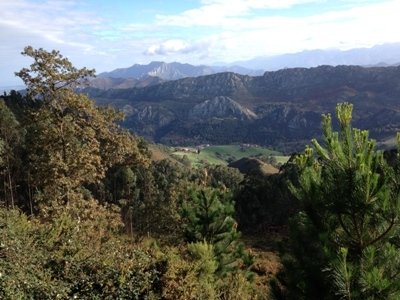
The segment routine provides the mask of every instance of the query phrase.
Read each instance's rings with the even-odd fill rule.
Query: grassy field
[[[190,151],[176,151],[171,154],[182,157],[185,156],[188,158],[193,165],[200,165],[206,162],[210,164],[227,164],[231,161],[235,161],[244,157],[271,156],[275,157],[278,163],[284,163],[288,160],[289,156],[284,156],[279,152],[271,150],[266,148],[253,146],[247,147],[242,147],[239,145],[214,145],[216,146],[211,146],[201,149],[199,154],[196,153],[197,148],[186,148]]]

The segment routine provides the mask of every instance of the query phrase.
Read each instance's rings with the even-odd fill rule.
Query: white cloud
[[[252,14],[252,10],[282,8],[298,5],[307,1],[291,1],[231,0],[204,0],[200,8],[186,11],[178,15],[158,16],[158,22],[164,26],[191,28],[217,29],[221,32],[213,34],[213,42],[209,47],[210,56],[213,56],[215,61],[228,61],[246,59],[259,56],[301,51],[307,49],[338,48],[344,50],[356,47],[366,47],[389,42],[399,42],[398,28],[400,28],[400,19],[397,12],[400,11],[400,0],[388,0],[378,3],[374,3],[357,0],[346,1],[346,9],[341,8],[322,13],[310,13],[306,16],[287,16],[271,15],[263,16],[261,12]],[[350,5],[355,3],[359,5]]]
[[[51,42],[63,44],[70,44],[71,46],[86,47],[85,38],[79,39],[82,34],[82,28],[100,24],[103,21],[90,13],[80,11],[75,8],[76,1],[51,0],[44,2],[36,2],[24,0],[2,0],[0,3],[0,26],[9,30],[24,30],[34,35],[38,35]]]
[[[88,2],[77,0],[0,0],[0,73],[1,80],[27,64],[19,54],[26,45],[48,49],[58,49],[78,66],[96,67],[99,72],[136,63],[148,63],[149,57],[170,61],[178,61],[196,64],[208,64],[218,61],[230,62],[259,56],[301,51],[307,49],[339,48],[346,49],[390,42],[399,42],[398,28],[400,28],[400,0],[384,0],[377,2],[366,0],[201,0],[198,7],[175,14],[162,14],[154,15],[152,20],[146,17],[147,22],[132,18],[110,20],[101,18],[99,14],[112,18],[109,14],[99,11]],[[311,4],[306,8],[324,7],[326,3],[338,3],[338,8],[320,14],[315,10],[304,11],[305,7],[301,7],[304,15],[296,14],[296,8],[305,3]],[[282,11],[290,14],[281,15]]]
[[[321,2],[321,0],[203,0],[200,2],[204,5],[214,5],[216,4],[221,5],[227,8],[233,4],[238,7],[242,7],[243,10],[246,11],[253,9],[276,9],[289,8],[298,5],[308,3],[314,3]]]
[[[147,50],[143,53],[146,55],[165,55],[178,54],[176,53],[182,54],[186,54],[194,52],[203,52],[207,51],[208,43],[204,41],[202,41],[195,43],[190,43],[184,40],[176,39],[167,40],[162,42],[158,44],[154,44],[147,48]]]
[[[182,40],[168,40],[160,44],[150,46],[145,52],[145,54],[152,55],[158,54],[159,55],[166,55],[179,52],[186,51],[189,49],[190,45],[184,41]]]
[[[322,0],[273,0],[269,1],[263,0],[204,0],[201,1],[203,5],[198,8],[187,10],[177,15],[157,15],[158,24],[163,25],[188,27],[195,26],[225,26],[229,23],[237,18],[244,18],[254,10],[265,9],[278,9],[289,8],[298,5],[308,3],[317,3]]]
[[[86,65],[90,59],[80,59],[87,53],[94,54],[98,54],[94,40],[93,29],[102,25],[104,21],[93,13],[79,10],[77,6],[78,2],[73,0],[56,0],[40,1],[18,0],[0,0],[0,40],[2,45],[7,45],[0,48],[0,77],[7,85],[7,80],[11,83],[19,81],[13,77],[13,73],[22,67],[27,65],[26,60],[19,54],[25,46],[30,45],[36,48],[44,48],[48,50],[56,49],[61,50],[64,55],[74,59],[78,66]]]

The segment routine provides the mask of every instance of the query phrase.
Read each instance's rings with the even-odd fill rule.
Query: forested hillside
[[[34,62],[15,74],[27,85],[27,94],[23,96],[15,91],[0,98],[0,299],[332,299],[398,299],[400,295],[400,259],[399,255],[400,211],[399,166],[397,156],[388,164],[367,133],[351,127],[353,105],[345,102],[337,106],[339,132],[333,131],[331,115],[324,115],[322,119],[324,142],[313,140],[302,154],[294,155],[280,170],[269,173],[241,173],[236,169],[221,165],[206,165],[199,169],[177,160],[153,160],[146,141],[117,125],[124,115],[110,107],[98,106],[87,96],[76,92],[76,87],[93,74],[94,70],[78,69],[58,52],[26,47],[22,53]]]
[[[58,52],[27,47],[22,54],[32,59],[33,63],[16,74],[23,79],[28,88],[25,97],[15,92],[3,95],[0,102],[1,196],[0,298],[5,299],[74,299],[175,299],[252,298],[259,294],[267,295],[266,284],[259,288],[254,284],[254,274],[251,270],[253,259],[240,240],[236,218],[234,199],[239,191],[243,176],[236,170],[221,166],[210,166],[203,170],[192,169],[176,161],[152,161],[145,141],[116,124],[124,116],[110,108],[97,106],[85,95],[75,93],[75,87],[82,84],[82,80],[93,74],[93,70],[76,68]]]

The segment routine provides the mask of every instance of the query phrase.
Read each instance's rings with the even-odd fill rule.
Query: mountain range
[[[225,72],[234,72],[246,75],[261,75],[264,71],[249,69],[238,66],[197,66],[175,62],[171,63],[161,62],[152,62],[146,65],[135,64],[130,67],[116,69],[112,71],[100,73],[96,78],[90,80],[90,86],[94,88],[103,89],[101,90],[141,87],[149,86],[170,80],[175,80],[190,77],[195,77]]]
[[[383,66],[398,65],[400,62],[400,43],[378,45],[370,48],[360,48],[343,51],[336,49],[314,50],[310,50],[297,53],[287,54],[265,57],[260,57],[245,61],[241,61],[231,64],[221,64],[218,66],[211,66],[202,65],[198,66],[176,62],[170,63],[155,61],[145,65],[135,64],[130,67],[116,69],[112,71],[100,73],[97,78],[91,80],[91,86],[100,89],[115,89],[139,87],[143,87],[160,83],[164,81],[181,79],[188,77],[195,77],[225,72],[232,72],[243,75],[259,76],[265,72],[287,68],[302,67],[315,67],[321,65],[350,65],[373,66]]]
[[[85,92],[102,104],[111,104],[125,111],[127,117],[123,124],[137,133],[157,142],[175,145],[211,143],[217,144],[232,143],[252,143],[274,147],[287,152],[300,149],[313,137],[321,134],[321,113],[333,113],[337,102],[348,101],[354,103],[354,125],[359,128],[370,129],[371,135],[381,141],[389,140],[400,128],[400,67],[321,66],[313,68],[296,68],[267,72],[260,76],[249,76],[228,72],[196,77],[190,77],[139,88],[102,90],[88,87]]]
[[[207,66],[203,65],[197,66],[175,62],[170,63],[155,61],[146,65],[136,64],[130,67],[116,69],[110,72],[104,72],[99,74],[98,77],[103,78],[111,77],[112,78],[128,78],[141,79],[149,77],[158,77],[164,80],[175,80],[187,77],[194,77],[213,74],[223,72],[234,72],[246,75],[260,75],[264,72],[259,69],[249,69],[239,66],[234,65],[230,66]]]
[[[232,64],[235,65],[239,65],[246,68],[251,69],[255,68],[270,71],[286,68],[303,67],[315,67],[321,65],[330,65],[334,66],[341,65],[379,66],[400,65],[400,43],[389,43],[387,44],[378,45],[368,48],[356,48],[343,51],[338,49],[308,50],[296,53],[292,53],[263,57],[259,57],[244,61],[239,61]]]

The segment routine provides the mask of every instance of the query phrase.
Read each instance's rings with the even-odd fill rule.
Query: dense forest
[[[395,151],[385,155],[369,137],[368,131],[351,128],[353,106],[348,103],[338,104],[336,112],[340,131],[333,131],[331,115],[322,115],[323,141],[312,140],[303,153],[294,156],[274,175],[241,174],[238,170],[224,166],[205,165],[202,169],[174,160],[152,160],[150,151],[145,140],[120,127],[124,115],[110,107],[97,106],[87,95],[75,92],[95,70],[78,69],[58,52],[26,47],[22,54],[34,60],[31,65],[16,73],[25,83],[28,91],[23,95],[14,91],[0,97],[0,299],[376,299],[400,299],[400,165]],[[266,263],[262,250],[268,248],[280,257],[276,266]]]

